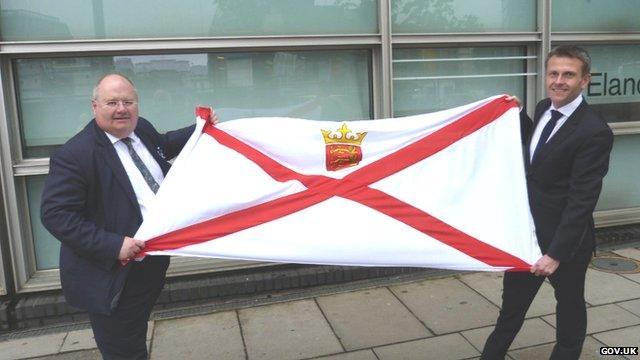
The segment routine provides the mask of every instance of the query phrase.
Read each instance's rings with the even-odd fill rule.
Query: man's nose
[[[567,79],[566,76],[562,75],[558,75],[558,77],[557,77],[555,82],[558,83],[565,83]]]

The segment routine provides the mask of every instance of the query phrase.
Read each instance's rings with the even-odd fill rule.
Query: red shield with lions
[[[344,144],[328,144],[326,147],[326,166],[328,171],[335,171],[356,165],[362,160],[362,152],[359,146]]]

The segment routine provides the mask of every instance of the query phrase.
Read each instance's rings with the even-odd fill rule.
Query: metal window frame
[[[512,76],[525,76],[525,89],[526,99],[522,99],[523,103],[526,107],[527,111],[532,113],[538,98],[538,93],[540,86],[540,78],[537,64],[540,62],[537,55],[537,50],[541,42],[539,33],[531,33],[529,34],[506,34],[511,36],[505,36],[505,34],[489,34],[482,35],[472,34],[454,34],[422,35],[418,36],[401,34],[396,36],[400,39],[396,44],[395,48],[418,48],[447,47],[458,48],[463,46],[468,47],[492,47],[515,46],[521,47],[525,49],[524,55],[516,57],[525,60],[525,66],[522,73],[517,74],[489,75],[435,76],[422,77],[418,79],[408,78],[397,78],[392,80],[409,81],[427,79],[456,78],[481,77]],[[525,40],[527,41],[514,41],[514,39]],[[452,39],[456,40],[452,42],[446,42]],[[432,61],[439,61],[442,59],[435,59]],[[415,40],[424,41],[416,43]],[[479,40],[479,42],[473,42]]]
[[[0,62],[3,97],[7,105],[0,114],[0,154],[2,170],[2,178],[1,178],[4,201],[10,255],[12,266],[13,281],[16,292],[21,292],[35,270],[35,258],[28,211],[26,204],[27,200],[24,177],[18,177],[14,175],[13,165],[20,156],[20,141],[17,130],[17,112],[17,104],[14,92],[14,79],[9,59],[1,58]],[[47,286],[41,286],[42,281],[38,279],[25,286],[27,288],[31,287],[35,290],[46,290]],[[47,270],[40,273],[40,278],[51,278],[54,271]],[[55,270],[55,277],[59,273]]]
[[[608,33],[604,34],[588,33],[569,33],[551,34],[551,40],[553,44],[574,44],[578,43],[585,46],[594,45],[631,45],[640,46],[640,32],[638,33]],[[621,122],[614,122],[608,124],[615,135],[635,135],[640,134],[640,114],[636,114],[636,120]]]
[[[632,208],[628,208],[609,210],[602,210],[594,212],[594,221],[596,227],[604,227],[624,225],[634,223],[640,223],[640,207],[636,207]]]
[[[59,288],[58,270],[36,270],[28,210],[22,205],[26,203],[26,177],[46,174],[48,170],[48,158],[23,159],[19,130],[17,102],[12,65],[13,59],[20,58],[121,55],[126,54],[137,55],[169,53],[225,51],[226,52],[370,49],[371,112],[374,118],[392,117],[393,111],[393,71],[392,56],[394,48],[446,46],[525,46],[527,58],[524,73],[544,74],[544,58],[552,43],[570,42],[575,43],[640,44],[640,32],[628,33],[585,32],[575,33],[551,33],[551,0],[537,0],[537,30],[532,32],[412,34],[393,33],[391,27],[391,0],[378,0],[378,34],[211,37],[197,38],[76,40],[43,42],[0,42],[0,99],[4,100],[0,105],[0,188],[4,207],[11,263],[13,278],[13,286],[17,292],[39,291]],[[235,269],[247,265],[239,263],[212,269],[212,260],[175,258],[170,272],[173,276]],[[640,221],[640,207],[595,212],[597,226],[608,226]],[[523,100],[530,114],[538,100],[545,96],[544,76],[526,76],[526,90],[527,98]],[[640,122],[611,124],[615,134],[640,134]],[[2,256],[0,258],[0,294],[7,292],[7,274],[3,272]],[[252,266],[267,266],[273,263],[253,263]]]
[[[296,48],[310,47],[315,48],[333,46],[378,45],[380,41],[380,34],[347,34],[343,35],[265,36],[231,37],[193,38],[124,39],[112,40],[77,40],[42,42],[0,42],[0,55],[14,55],[71,54],[75,55],[84,54],[94,55],[99,53],[112,52],[151,51],[176,52],[214,50],[235,50],[281,48],[285,47]]]
[[[640,32],[552,32],[551,16],[552,0],[539,0],[539,8],[540,24],[543,35],[543,42],[540,50],[541,60],[538,66],[540,74],[545,74],[544,61],[545,56],[551,49],[551,44],[558,44],[567,43],[585,45],[609,44],[607,45],[640,44]],[[609,210],[594,211],[594,219],[596,227],[601,227],[621,225],[640,222],[640,207],[628,208]],[[614,123],[609,124],[615,136],[640,134],[640,121],[632,121],[634,122]],[[540,76],[538,99],[544,98],[545,86],[544,76]]]
[[[5,216],[9,256],[12,267],[14,278],[14,285],[21,274],[20,272],[23,266],[19,266],[24,262],[24,258],[16,258],[16,254],[20,254],[22,248],[20,244],[16,244],[16,234],[20,233],[18,228],[19,224],[15,222],[15,215],[19,212],[16,202],[17,196],[13,176],[12,165],[14,157],[13,154],[14,143],[11,135],[10,120],[14,109],[12,105],[14,103],[8,91],[13,84],[12,79],[12,75],[6,61],[0,57],[0,165],[3,169],[0,172],[0,188],[2,191],[3,204],[5,212]],[[6,279],[3,275],[2,281],[6,284]]]
[[[23,158],[18,118],[17,97],[13,71],[13,59],[22,58],[85,56],[134,55],[203,52],[255,52],[364,49],[369,51],[370,76],[371,116],[380,117],[379,89],[383,88],[380,69],[376,68],[376,58],[381,41],[381,35],[371,35],[264,37],[254,37],[214,39],[172,39],[97,41],[70,41],[47,43],[0,43],[0,56],[3,72],[7,77],[3,84],[7,90],[4,95],[12,109],[0,112],[0,133],[3,145],[0,151],[4,156],[2,163],[3,169],[2,183],[5,189],[10,250],[13,269],[15,291],[19,293],[35,292],[60,288],[58,269],[37,271],[29,211],[26,207],[26,177],[48,174],[49,158]],[[275,263],[193,258],[174,258],[167,276],[180,276],[208,272],[225,271],[249,267],[271,266]]]
[[[547,20],[547,37],[548,47],[547,52],[550,50],[551,44],[562,44],[599,45],[640,45],[640,32],[551,32],[550,16],[551,0],[539,0],[545,3]],[[594,219],[596,227],[602,227],[622,225],[640,222],[640,207],[634,207],[632,208],[626,208],[610,210],[602,210],[594,212]],[[610,126],[615,136],[626,135],[636,135],[640,134],[640,113],[637,121],[609,123]],[[544,92],[544,80],[542,80],[541,91]],[[542,71],[544,71],[544,63],[541,64]]]
[[[0,256],[0,296],[9,294],[8,293],[7,284],[5,278],[6,277],[4,269],[4,263],[2,259],[2,256]]]
[[[10,163],[12,159],[6,159],[4,155],[6,152],[4,148],[9,145],[8,136],[3,130],[1,125],[7,123],[5,117],[6,112],[4,106],[5,101],[3,87],[3,74],[0,70],[0,216],[4,216],[0,221],[0,295],[5,295],[8,293],[7,289],[7,285],[4,260],[5,255],[4,252],[5,249],[11,252],[10,248],[3,246],[2,242],[4,237],[7,237],[6,241],[10,244],[8,227],[3,226],[9,222],[7,221],[8,215],[6,204],[6,200],[7,198],[3,179],[7,169],[1,166],[6,163]]]
[[[391,21],[391,0],[379,0],[379,24],[381,44],[380,45],[380,87],[380,99],[379,97],[382,118],[387,118],[392,117],[393,111],[393,74],[392,63],[393,39]]]
[[[6,223],[4,216],[0,217],[0,296],[8,294],[7,284],[5,270],[5,266],[3,252],[2,250],[3,246],[1,242],[4,242],[3,237],[8,236],[8,232],[6,232],[4,224]],[[1,192],[0,194],[0,215],[4,215],[3,207],[3,197]],[[0,178],[3,172],[1,167],[0,170]],[[0,112],[2,109],[0,105]],[[0,185],[0,191],[2,188]]]

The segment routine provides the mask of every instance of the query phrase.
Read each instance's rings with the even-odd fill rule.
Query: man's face
[[[578,97],[590,81],[590,74],[582,74],[582,61],[576,58],[561,57],[553,56],[548,60],[546,72],[546,81],[547,95],[551,100],[555,108],[559,108],[569,103]]]
[[[92,106],[96,121],[100,128],[118,138],[123,138],[129,136],[134,130],[137,124],[138,118],[138,99],[137,94],[132,84],[122,77],[115,75],[111,75],[103,79],[98,86],[97,96],[92,102]]]

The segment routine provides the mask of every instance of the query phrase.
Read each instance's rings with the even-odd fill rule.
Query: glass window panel
[[[55,146],[59,146],[85,126],[93,116],[90,104],[91,90],[102,73],[115,71],[128,75],[136,85],[139,95],[140,116],[147,118],[162,132],[194,123],[194,106],[201,104],[214,106],[222,121],[244,117],[271,116],[283,116],[325,120],[350,120],[371,118],[371,54],[369,50],[341,50],[337,51],[320,51],[188,54],[98,57],[20,59],[15,61],[23,150],[24,157],[47,157]]]
[[[40,220],[40,210],[41,196],[44,186],[45,176],[35,176],[26,178],[26,183],[29,211],[31,222],[31,228],[33,236],[37,270],[43,270],[57,268],[59,263],[59,255],[60,243],[45,229]]]
[[[504,47],[496,48],[474,47],[467,48],[393,49],[393,76],[394,96],[393,103],[395,116],[404,116],[435,111],[458,106],[485,98],[493,95],[505,93],[517,96],[521,99],[525,99],[526,67],[525,47]]]
[[[557,0],[552,2],[552,31],[636,31],[640,30],[640,4],[638,0],[592,1],[594,0]]]
[[[391,0],[392,29],[393,33],[421,33],[476,32],[527,32],[536,31],[536,24],[537,15],[536,0],[397,0]]]
[[[378,32],[377,13],[377,2],[373,0],[220,0],[191,0],[158,2],[150,1],[106,0],[0,0],[0,40],[9,41],[87,39],[158,38],[258,35],[356,34],[370,34]]]
[[[603,45],[601,46],[585,46],[592,59],[592,80],[585,93],[588,102],[597,108],[609,122],[617,122],[640,121],[640,45]]]
[[[640,207],[640,183],[638,180],[640,177],[640,168],[638,165],[638,154],[640,154],[640,135],[625,135],[614,137],[614,144],[610,160],[609,172],[604,180],[603,189],[596,210],[609,210]]]

